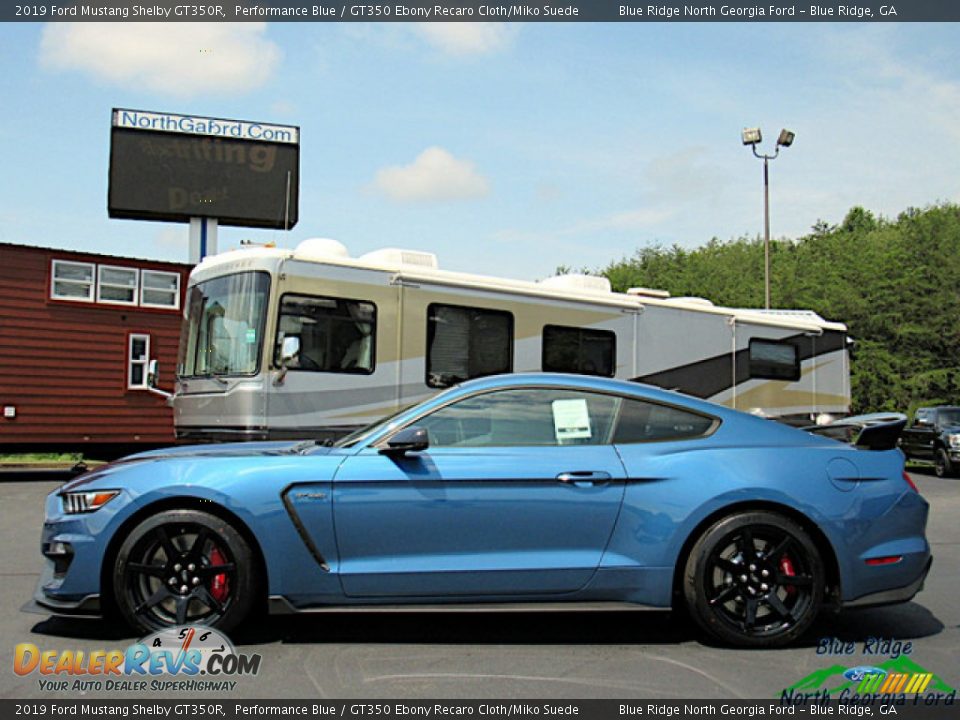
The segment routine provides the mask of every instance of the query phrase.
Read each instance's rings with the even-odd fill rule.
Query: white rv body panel
[[[660,292],[612,293],[603,278],[561,277],[538,283],[443,271],[430,254],[391,249],[351,259],[336,241],[305,241],[301,251],[250,248],[207,258],[191,275],[180,364],[173,402],[178,438],[195,440],[294,437],[313,438],[340,434],[437,393],[442,387],[430,362],[430,331],[447,321],[430,308],[451,308],[448,313],[477,310],[510,319],[510,372],[543,371],[547,327],[567,332],[604,331],[611,375],[683,391],[733,407],[775,417],[846,413],[849,408],[849,373],[846,328],[805,311],[763,311],[718,307],[700,298],[671,298]],[[373,308],[373,323],[342,316],[349,333],[370,332],[363,339],[364,356],[371,364],[362,371],[285,367],[279,351],[285,336],[279,315],[284,302]],[[240,274],[260,273],[270,284],[260,301],[264,308],[257,321],[229,306],[244,299],[206,298],[207,289]],[[229,340],[258,357],[240,372],[197,371],[202,353],[217,353],[217,343]],[[796,377],[758,377],[751,340],[777,355],[795,357]],[[459,350],[446,334],[447,353]]]

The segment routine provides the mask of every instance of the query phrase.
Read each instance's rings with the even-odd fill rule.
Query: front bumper
[[[923,589],[924,583],[932,565],[932,556],[927,561],[920,575],[912,582],[902,587],[871,593],[843,603],[842,608],[859,608],[874,607],[908,602],[919,592]]]
[[[74,617],[98,617],[102,614],[101,595],[101,559],[104,553],[105,529],[118,512],[126,506],[119,497],[94,513],[64,514],[59,489],[46,496],[45,516],[40,545],[42,564],[32,600],[22,610]]]
[[[99,593],[93,593],[71,598],[58,598],[44,590],[51,587],[55,580],[52,562],[46,561],[34,592],[33,598],[22,607],[20,611],[48,615],[97,618],[102,615]]]

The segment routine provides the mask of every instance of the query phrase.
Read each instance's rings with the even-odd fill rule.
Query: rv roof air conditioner
[[[349,253],[347,249],[343,244],[336,240],[328,238],[311,238],[302,241],[297,246],[294,252],[296,258],[306,260],[316,260],[345,259],[349,258]]]
[[[654,289],[641,287],[632,287],[627,289],[626,295],[648,297],[660,299],[666,299],[670,297],[670,293],[665,290]]]
[[[370,263],[393,267],[413,266],[421,268],[438,269],[438,263],[436,255],[428,252],[395,248],[383,248],[362,255],[359,259]]]
[[[576,273],[555,276],[539,281],[540,285],[554,289],[566,289],[580,292],[599,293],[611,293],[611,285],[608,278]]]
[[[669,300],[671,300],[679,305],[698,305],[702,307],[714,307],[714,305],[711,301],[701,297],[676,297]]]

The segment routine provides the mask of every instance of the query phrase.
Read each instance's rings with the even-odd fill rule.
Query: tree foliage
[[[783,239],[771,241],[771,302],[774,307],[812,309],[827,319],[845,322],[856,343],[851,364],[852,410],[857,413],[884,410],[908,411],[923,403],[960,403],[960,205],[942,204],[921,210],[910,208],[893,220],[878,218],[862,207],[853,207],[838,226],[818,220],[810,234],[795,240]],[[612,263],[602,271],[618,292],[636,286],[669,290],[673,296],[698,295],[731,307],[763,307],[763,240],[743,237],[723,243],[715,238],[697,249],[655,246],[642,248],[631,258]]]

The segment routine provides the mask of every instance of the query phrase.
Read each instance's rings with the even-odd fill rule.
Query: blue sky
[[[853,204],[892,217],[907,207],[960,199],[960,27],[948,24],[752,24],[748,23],[462,24],[83,24],[0,24],[0,140],[3,148],[0,241],[174,260],[187,260],[186,225],[108,219],[106,203],[110,108],[121,107],[298,124],[302,135],[300,223],[290,232],[221,228],[220,250],[235,248],[243,237],[290,247],[308,237],[336,237],[355,255],[381,247],[408,247],[436,252],[443,268],[531,279],[546,277],[559,265],[598,268],[652,243],[688,245],[762,232],[762,166],[739,141],[741,127],[760,125],[768,151],[781,126],[797,132],[796,142],[771,165],[772,235],[797,237],[819,219],[838,223]]]

